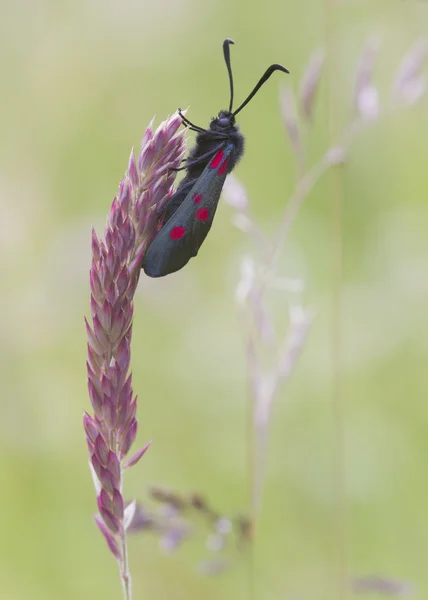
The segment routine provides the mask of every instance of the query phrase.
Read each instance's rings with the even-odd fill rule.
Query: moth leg
[[[187,158],[186,161],[186,166],[178,168],[171,169],[171,170],[176,171],[180,171],[199,164],[203,162],[208,158],[212,156],[219,150],[224,146],[224,142],[222,142],[206,153],[197,158],[197,159],[190,161],[187,162]]]
[[[207,130],[198,126],[194,124],[183,115],[181,110],[179,107],[178,112],[178,113],[181,119],[182,119],[182,123],[190,126],[194,131],[203,132],[207,132]]]

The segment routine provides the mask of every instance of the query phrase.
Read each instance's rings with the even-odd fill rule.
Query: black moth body
[[[161,277],[177,271],[186,265],[191,257],[196,256],[211,227],[220,196],[227,174],[231,172],[244,153],[244,137],[235,123],[235,115],[241,111],[273,73],[277,70],[289,73],[282,65],[274,64],[268,68],[246,100],[232,113],[234,91],[229,46],[234,42],[227,38],[222,45],[230,83],[230,97],[229,110],[221,110],[217,117],[211,120],[209,129],[204,129],[193,124],[178,110],[184,124],[197,133],[195,146],[191,149],[185,163],[186,174],[166,206],[161,217],[163,225],[152,241],[145,254],[142,266],[146,274],[152,277]]]
[[[186,175],[180,183],[176,192],[168,204],[165,214],[165,219],[170,218],[180,205],[196,181],[202,174],[209,160],[213,155],[215,151],[219,150],[224,146],[226,142],[233,144],[233,150],[228,163],[228,172],[231,172],[234,167],[243,155],[244,149],[244,137],[235,123],[233,115],[228,111],[221,111],[217,118],[212,119],[209,130],[199,130],[196,136],[195,145],[189,152],[186,162]],[[188,123],[187,119],[182,123]]]

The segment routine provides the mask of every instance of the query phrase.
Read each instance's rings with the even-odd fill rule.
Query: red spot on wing
[[[196,204],[200,203],[202,199],[202,195],[196,193],[193,195],[194,203],[195,204]]]
[[[223,150],[219,150],[221,151],[218,151],[212,160],[209,167],[213,169],[218,167],[221,162],[223,158],[224,154]]]
[[[185,232],[185,228],[182,226],[176,226],[171,230],[169,235],[172,240],[176,240],[180,239],[184,236]]]
[[[228,159],[227,156],[223,163],[220,167],[218,171],[218,175],[222,175],[226,172],[228,164]]]
[[[206,221],[207,220],[209,216],[209,212],[207,208],[203,207],[202,207],[198,209],[195,216],[197,220],[204,221]]]

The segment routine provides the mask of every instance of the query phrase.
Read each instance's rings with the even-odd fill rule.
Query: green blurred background
[[[82,426],[82,413],[88,406],[85,372],[86,343],[83,316],[88,313],[91,224],[100,232],[133,145],[137,146],[153,114],[159,122],[178,108],[190,105],[189,118],[202,126],[227,103],[227,81],[220,44],[227,35],[236,41],[232,54],[237,100],[244,98],[268,64],[280,61],[292,71],[289,81],[296,87],[312,50],[326,44],[326,30],[335,38],[329,90],[322,84],[312,133],[307,135],[308,157],[314,161],[327,146],[327,114],[334,115],[333,129],[350,122],[355,65],[369,36],[378,35],[382,42],[375,70],[382,101],[386,100],[398,63],[411,44],[428,30],[428,2],[405,0],[323,2],[319,0],[226,2],[116,0],[40,1],[2,2],[0,24],[1,98],[0,126],[1,276],[0,557],[0,598],[5,600],[98,598],[106,600],[122,597],[117,568],[91,518],[96,507]],[[345,419],[343,433],[336,430],[332,394],[335,384],[331,356],[332,338],[337,322],[334,312],[335,217],[328,178],[320,184],[302,209],[281,263],[288,273],[306,280],[305,302],[317,316],[296,372],[275,407],[264,508],[255,549],[256,599],[329,599],[338,597],[337,498],[334,484],[338,434],[344,433],[347,501],[347,549],[350,575],[377,573],[415,583],[420,598],[428,597],[427,551],[428,547],[428,420],[427,371],[428,329],[428,181],[427,156],[428,107],[426,97],[414,108],[377,121],[358,138],[339,177],[343,202],[342,346],[341,401]],[[157,281],[142,277],[136,301],[133,346],[134,387],[139,396],[139,446],[154,438],[153,447],[127,477],[126,493],[144,500],[148,483],[163,483],[181,491],[200,490],[221,510],[231,514],[247,505],[245,361],[234,299],[241,257],[252,250],[252,240],[231,226],[232,209],[221,202],[214,227],[197,260],[176,275]],[[278,91],[282,75],[276,74],[238,120],[248,138],[246,156],[235,172],[247,188],[255,217],[267,233],[273,232],[294,185],[295,162],[280,119]],[[130,539],[130,557],[135,599],[248,599],[248,564],[245,560],[220,578],[202,578],[194,566],[207,553],[202,543],[185,546],[179,553],[165,558],[153,537]],[[286,312],[287,298],[275,305],[279,317]]]

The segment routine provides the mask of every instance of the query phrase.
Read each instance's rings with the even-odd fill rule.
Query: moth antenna
[[[288,74],[290,72],[286,68],[281,65],[277,64],[272,64],[266,71],[260,79],[252,91],[243,103],[233,112],[233,116],[235,116],[247,105],[257,92],[263,85],[271,76],[274,72],[278,70]]]
[[[233,79],[230,60],[230,50],[229,48],[230,44],[234,44],[234,41],[228,38],[223,41],[223,52],[226,65],[228,72],[230,88],[230,95],[229,112],[233,111],[232,110],[234,96],[234,92]]]

